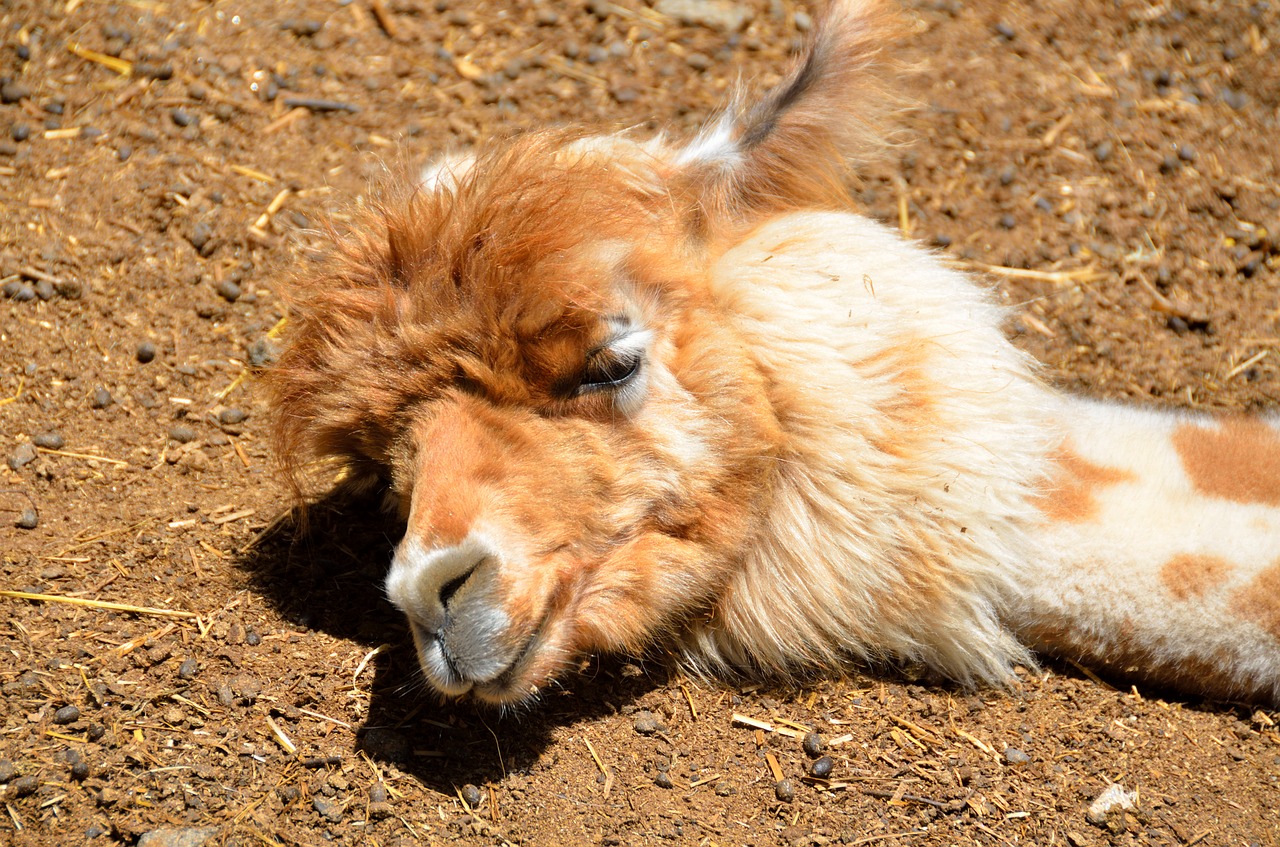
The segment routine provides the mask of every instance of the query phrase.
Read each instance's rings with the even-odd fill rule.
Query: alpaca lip
[[[531,657],[540,642],[546,623],[545,617],[530,635],[512,662],[494,678],[475,686],[474,692],[484,699],[499,701],[507,701],[511,699],[510,695],[514,677],[518,676],[527,659]],[[519,696],[524,697],[529,692],[524,692]]]
[[[446,642],[442,634],[427,629],[415,622],[410,623],[418,646],[419,662],[428,680],[439,692],[448,696],[458,697],[470,692],[480,692],[485,700],[509,701],[512,682],[538,647],[546,624],[545,617],[529,635],[509,663],[495,674],[483,680],[471,678],[459,668],[459,658]]]

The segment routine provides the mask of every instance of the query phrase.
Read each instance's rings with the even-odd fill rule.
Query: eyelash
[[[619,389],[624,386],[638,374],[643,364],[644,354],[642,350],[626,350],[619,355],[606,350],[600,350],[588,363],[576,391],[578,395]]]

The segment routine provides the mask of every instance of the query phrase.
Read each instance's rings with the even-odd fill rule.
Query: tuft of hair
[[[882,53],[903,34],[900,18],[884,0],[831,0],[817,21],[806,50],[780,83],[759,100],[751,104],[740,86],[723,112],[709,123],[677,154],[676,165],[686,167],[706,212],[737,217],[803,207],[844,207],[847,203],[846,179],[850,165],[864,162],[887,145],[886,118],[903,104],[884,79],[893,66]]]
[[[472,313],[480,323],[468,330],[478,338],[493,338],[528,303],[567,303],[587,310],[596,298],[591,282],[560,266],[588,232],[601,238],[620,237],[653,225],[651,210],[661,197],[647,184],[608,161],[563,154],[581,136],[569,131],[536,133],[476,154],[475,160],[456,156],[418,181],[388,185],[381,200],[360,211],[345,233],[329,228],[330,251],[316,264],[299,268],[281,288],[290,316],[287,345],[264,379],[275,410],[273,446],[295,495],[303,498],[311,468],[340,469],[347,487],[357,491],[383,482],[409,407],[433,393],[449,360],[422,352],[478,344],[459,337],[458,314]]]

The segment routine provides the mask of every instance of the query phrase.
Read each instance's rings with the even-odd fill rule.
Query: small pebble
[[[83,758],[79,758],[73,762],[70,770],[70,774],[72,779],[78,782],[87,779],[91,773],[91,769],[87,761]]]
[[[114,400],[109,391],[103,387],[96,387],[92,395],[90,404],[93,409],[103,409],[113,404]]]
[[[1221,93],[1221,98],[1226,105],[1235,110],[1242,110],[1248,105],[1249,99],[1247,95],[1243,92],[1231,89],[1223,89]]]
[[[822,756],[812,763],[810,772],[812,776],[824,779],[828,778],[832,772],[834,767],[834,760],[829,756]]]
[[[211,239],[213,234],[211,226],[206,222],[200,221],[193,226],[188,239],[197,252],[202,252]]]
[[[180,108],[176,108],[171,111],[170,116],[174,123],[181,127],[187,127],[197,123],[197,118],[193,115]]]
[[[674,784],[667,772],[659,772],[655,779],[655,786],[665,789],[670,789],[674,788]]]
[[[35,290],[29,283],[24,282],[20,282],[10,296],[14,300],[18,302],[29,302],[37,298]]]
[[[794,800],[796,792],[795,783],[790,779],[785,778],[775,783],[775,795],[778,800],[785,803],[789,803]]]
[[[253,630],[249,630],[245,636],[245,643],[249,646],[258,646],[261,642],[261,636]]]
[[[10,468],[16,471],[30,463],[36,459],[38,454],[34,446],[29,443],[22,443],[9,456],[7,462]]]
[[[8,793],[8,797],[13,798],[19,798],[28,796],[35,793],[39,786],[38,780],[33,776],[21,776],[9,783]]]
[[[802,740],[802,747],[805,753],[811,758],[816,758],[822,755],[825,745],[825,741],[819,733],[813,732],[807,732]]]
[[[217,283],[215,289],[219,295],[228,302],[234,303],[239,299],[242,293],[240,286],[235,282],[229,279],[225,279]]]
[[[370,802],[375,803],[386,803],[389,799],[389,793],[386,787],[381,781],[373,785],[369,790],[368,795]]]
[[[322,796],[317,796],[313,798],[313,807],[322,817],[331,822],[338,823],[342,818],[342,804],[326,798]]]
[[[260,368],[275,362],[277,354],[275,346],[270,339],[263,337],[257,339],[249,345],[247,352],[249,361],[252,366]]]
[[[131,156],[133,151],[131,146],[127,145],[121,145],[116,152],[117,159],[122,162],[127,161]]]
[[[999,223],[1002,228],[1009,230],[1015,228],[1017,222],[1015,217],[1011,214],[1006,213],[999,218]]]
[[[218,415],[219,423],[225,425],[234,425],[242,423],[247,417],[247,413],[241,409],[234,407],[229,407],[221,410]]]
[[[31,507],[25,507],[22,511],[16,523],[19,528],[26,529],[33,529],[37,527],[39,523],[39,516],[37,510]]]
[[[19,123],[12,126],[11,134],[14,141],[20,142],[25,141],[30,138],[31,132],[30,126],[24,123]]]
[[[142,834],[137,843],[137,847],[204,847],[212,842],[214,837],[218,832],[218,828],[208,827],[201,828],[190,827],[186,828],[160,828]]]
[[[1177,149],[1178,158],[1186,162],[1193,162],[1197,157],[1197,152],[1194,147],[1185,144],[1179,146]]]
[[[1011,184],[1015,181],[1017,174],[1016,170],[1012,167],[1007,167],[999,174],[999,180],[1002,186],[1007,186]]]
[[[57,432],[51,430],[46,432],[43,432],[35,438],[31,439],[31,443],[48,450],[60,450],[67,446],[67,440]]]
[[[179,443],[188,443],[195,440],[197,436],[196,432],[192,427],[181,424],[171,427],[168,433],[168,437],[172,440]]]
[[[57,725],[64,725],[72,723],[79,719],[81,715],[79,708],[74,705],[68,705],[58,709],[53,716],[53,723]]]
[[[16,775],[16,770],[12,761],[8,759],[0,759],[0,784],[6,784],[12,780]]]
[[[1016,38],[1016,31],[1013,26],[1006,22],[1001,21],[995,27],[996,33],[1005,40],[1010,41]]]
[[[640,711],[636,716],[634,720],[633,727],[636,732],[643,735],[653,735],[660,731],[660,725],[651,711]]]
[[[16,103],[23,99],[28,99],[31,95],[31,89],[27,86],[19,83],[9,82],[0,87],[0,102],[7,104],[11,104]]]
[[[461,790],[461,796],[468,806],[474,809],[482,802],[483,797],[479,789],[474,784],[465,784]]]
[[[1010,746],[1005,749],[1004,754],[1005,759],[1008,763],[1018,765],[1029,763],[1031,761],[1031,757],[1021,749]]]
[[[1111,157],[1114,148],[1110,141],[1102,141],[1095,147],[1093,152],[1095,159],[1099,162],[1105,162]]]
[[[189,680],[195,677],[198,671],[198,664],[194,658],[187,658],[179,665],[178,672],[179,677],[185,680]]]
[[[136,349],[135,355],[138,362],[144,364],[152,362],[155,358],[158,351],[153,343],[149,341],[143,341]]]
[[[41,300],[46,302],[52,299],[56,295],[56,290],[52,282],[48,280],[40,280],[35,283],[34,289],[36,294]]]

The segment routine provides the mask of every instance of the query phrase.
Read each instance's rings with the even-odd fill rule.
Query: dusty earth
[[[513,4],[456,0],[224,0],[9,0],[0,7],[0,340],[0,588],[77,600],[79,604],[0,597],[0,843],[289,844],[571,843],[828,844],[1280,844],[1280,714],[1118,686],[1066,665],[1025,673],[1016,691],[971,693],[890,671],[815,681],[801,688],[707,684],[674,676],[660,657],[593,660],[528,713],[439,704],[417,684],[405,629],[378,589],[397,530],[365,503],[322,500],[301,532],[266,445],[267,410],[252,371],[271,355],[281,273],[325,245],[315,227],[362,200],[375,180],[445,150],[552,120],[689,130],[737,77],[774,80],[811,20],[788,0],[723,4],[745,13],[742,26],[684,21],[633,0]],[[1008,329],[1063,386],[1099,396],[1184,407],[1275,408],[1280,390],[1280,177],[1280,3],[1227,0],[1050,0],[1028,4],[909,2],[910,35],[899,55],[919,71],[904,83],[917,100],[900,141],[856,186],[866,210],[992,278],[1016,314]],[[1138,792],[1135,810],[1091,823],[1085,807],[1112,782]],[[800,738],[811,729],[824,737],[831,773],[815,780]]]

